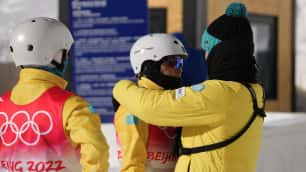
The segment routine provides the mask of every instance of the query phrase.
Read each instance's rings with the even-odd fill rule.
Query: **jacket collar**
[[[40,83],[45,82],[51,83],[52,85],[57,86],[63,89],[65,89],[68,83],[62,78],[56,75],[46,71],[39,69],[29,68],[25,68],[20,71],[20,77],[18,83],[18,84],[22,84],[31,82],[36,82]]]
[[[145,77],[140,77],[142,78],[138,80],[138,85],[146,88],[155,89],[163,89],[162,87],[155,83],[151,80]]]

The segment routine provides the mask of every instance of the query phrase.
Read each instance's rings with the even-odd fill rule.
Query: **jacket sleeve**
[[[121,106],[118,110],[115,115],[115,126],[117,133],[121,149],[122,160],[121,163],[121,172],[145,172],[145,166],[147,158],[146,147],[147,140],[148,136],[148,125],[139,119],[135,116],[129,113]]]
[[[101,130],[101,124],[99,114],[92,112],[93,111],[90,105],[83,99],[77,96],[72,96],[65,102],[63,112],[63,123],[64,129],[71,143],[76,149],[80,148],[80,162],[82,166],[82,171],[85,172],[97,171],[106,172],[108,171],[109,148],[105,138]]]
[[[228,99],[222,86],[219,82],[205,82],[193,87],[183,87],[176,90],[152,90],[138,87],[131,81],[124,80],[118,82],[113,89],[113,95],[116,99],[118,101],[130,111],[143,120],[148,123],[161,126],[201,126],[206,125],[209,127],[215,127],[221,124],[224,120],[228,103]]]

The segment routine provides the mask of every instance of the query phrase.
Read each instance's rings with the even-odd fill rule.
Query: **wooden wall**
[[[167,31],[168,33],[177,32],[182,32],[183,28],[183,0],[148,0],[148,4],[149,8],[167,8]]]

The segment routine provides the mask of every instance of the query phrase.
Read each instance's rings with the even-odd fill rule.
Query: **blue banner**
[[[121,79],[127,79],[134,80],[135,78],[130,65],[129,58],[129,52],[132,45],[138,38],[148,32],[148,15],[147,0],[141,0],[125,1],[119,0],[69,0],[70,16],[70,27],[75,41],[72,50],[72,86],[74,91],[79,95],[85,98],[95,109],[101,116],[103,122],[113,122],[112,94],[112,89],[115,83]]]

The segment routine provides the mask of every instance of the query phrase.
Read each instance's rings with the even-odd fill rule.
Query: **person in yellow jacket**
[[[129,109],[134,114],[142,120],[148,123],[163,126],[167,126],[182,127],[181,140],[181,154],[175,168],[175,172],[254,172],[256,169],[256,164],[258,157],[262,138],[264,110],[264,90],[257,80],[256,74],[257,72],[256,62],[253,55],[254,49],[252,30],[249,22],[247,18],[247,11],[244,4],[234,2],[226,8],[226,13],[212,22],[202,36],[202,48],[208,53],[207,57],[209,80],[199,84],[188,87],[184,87],[174,90],[153,90],[139,87],[129,81],[119,81],[115,86],[113,90],[113,97],[122,105]]]
[[[175,143],[176,129],[172,127],[161,127],[153,125],[150,125],[140,120],[126,108],[124,106],[120,106],[115,114],[114,122],[116,130],[117,142],[119,143],[118,158],[121,162],[121,172],[173,172],[177,159],[177,155],[174,154],[173,149]],[[159,90],[164,89],[172,89],[179,88],[182,83],[181,77],[183,64],[183,59],[187,57],[187,53],[182,43],[177,39],[171,35],[159,33],[144,35],[134,43],[130,52],[130,59],[132,68],[138,79],[137,84],[142,87]]]
[[[18,83],[9,91],[1,96],[0,107],[0,171],[37,171],[104,172],[108,172],[108,146],[104,137],[100,129],[101,126],[99,114],[95,113],[91,105],[82,98],[72,93],[65,90],[67,83],[63,78],[64,73],[73,39],[71,33],[63,23],[51,18],[38,17],[27,20],[16,26],[12,33],[10,40],[10,52],[17,67],[21,67],[19,79]]]

